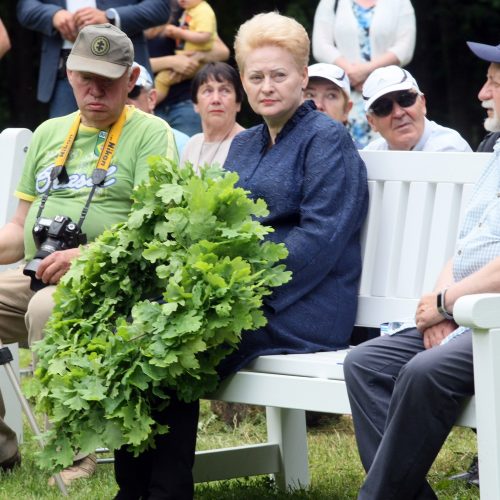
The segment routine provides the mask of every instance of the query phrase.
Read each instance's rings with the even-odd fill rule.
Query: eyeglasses
[[[141,86],[135,85],[131,91],[129,92],[128,97],[130,99],[134,99],[138,98],[140,94],[143,87],[144,86]]]
[[[380,117],[386,117],[391,114],[395,101],[401,108],[406,108],[410,107],[414,105],[419,94],[417,92],[405,91],[394,93],[393,97],[381,97],[374,102],[370,108],[370,112],[372,112],[375,116]]]

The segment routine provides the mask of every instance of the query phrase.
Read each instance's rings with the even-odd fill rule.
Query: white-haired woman
[[[242,367],[257,356],[266,354],[310,352],[340,348],[348,345],[356,312],[357,284],[361,269],[359,237],[367,206],[367,189],[365,168],[345,127],[316,110],[313,101],[303,101],[303,91],[308,81],[307,69],[310,43],[305,29],[294,19],[274,13],[258,14],[240,27],[235,40],[235,55],[248,101],[253,110],[263,118],[264,123],[239,134],[234,138],[224,167],[238,172],[241,186],[266,201],[270,214],[262,221],[273,227],[272,240],[285,243],[289,253],[286,264],[293,274],[292,280],[275,291],[264,303],[268,323],[257,336],[254,332],[244,333],[238,352],[223,361],[219,370],[224,376]]]

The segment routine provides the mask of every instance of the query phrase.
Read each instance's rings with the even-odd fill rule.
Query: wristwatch
[[[453,314],[449,313],[445,308],[445,296],[447,289],[448,288],[445,288],[437,294],[437,309],[438,311],[445,319],[452,320],[454,319]]]
[[[116,25],[116,12],[114,9],[110,8],[105,11],[105,15],[110,24]]]

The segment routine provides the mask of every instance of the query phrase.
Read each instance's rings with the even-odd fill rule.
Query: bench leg
[[[480,484],[480,497],[486,499],[500,499],[500,400],[499,396],[500,392],[500,328],[488,331],[484,330],[475,331],[473,336],[474,370],[476,405],[476,418],[477,428]]]
[[[284,489],[296,489],[306,487],[309,485],[307,434],[305,415],[305,411],[293,409],[286,409],[271,407],[266,407],[268,439],[271,443],[278,443],[280,450],[280,466],[281,472],[276,475],[276,482],[279,488]]]

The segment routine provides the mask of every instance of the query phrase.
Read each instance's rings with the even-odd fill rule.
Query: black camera
[[[24,268],[23,273],[31,278],[30,289],[36,292],[46,286],[41,280],[37,279],[35,275],[41,261],[46,257],[56,251],[79,247],[80,244],[85,244],[87,241],[86,235],[82,233],[80,227],[72,221],[69,217],[58,215],[51,219],[40,217],[34,226],[32,232],[37,251],[31,261],[27,263]]]

